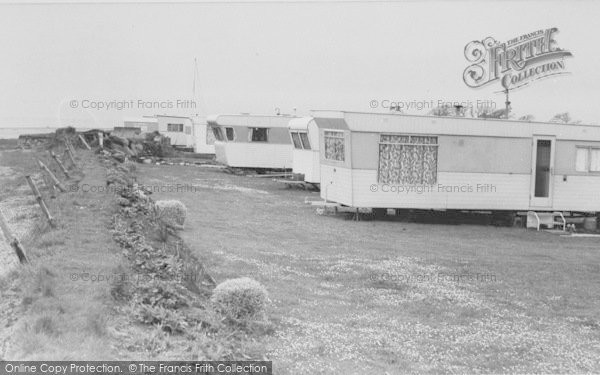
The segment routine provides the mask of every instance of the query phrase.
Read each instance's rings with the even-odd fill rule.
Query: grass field
[[[0,281],[0,357],[16,359],[214,359],[229,355],[273,360],[275,374],[436,373],[600,373],[600,267],[597,238],[566,238],[540,232],[480,225],[431,224],[382,221],[349,221],[341,217],[317,215],[314,208],[303,204],[306,197],[317,199],[318,193],[287,189],[272,180],[231,175],[214,169],[179,166],[138,165],[138,181],[154,190],[153,199],[179,199],[189,208],[183,238],[217,282],[248,275],[265,285],[270,294],[269,323],[264,333],[224,337],[222,333],[172,336],[155,327],[134,324],[110,296],[108,283],[73,280],[73,275],[111,275],[123,262],[123,254],[107,228],[117,208],[115,195],[75,190],[47,201],[59,224],[55,230],[40,227],[38,236],[25,242],[32,263]],[[105,186],[106,172],[91,154],[81,153],[79,161],[88,166],[82,184]],[[21,174],[33,169],[31,154],[4,153],[0,165]],[[25,188],[22,182],[2,185],[4,199]]]
[[[252,277],[264,284],[270,292],[272,304],[269,312],[277,331],[263,342],[277,374],[323,373],[328,374],[429,372],[472,373],[527,372],[564,373],[600,372],[600,256],[598,239],[567,238],[519,229],[472,225],[452,225],[373,221],[354,222],[338,217],[316,215],[315,209],[303,204],[305,196],[317,197],[317,193],[285,189],[274,181],[226,174],[215,170],[174,166],[140,166],[140,182],[156,189],[177,190],[154,193],[154,199],[179,199],[187,205],[189,212],[183,237],[205,263],[217,281],[244,276]]]

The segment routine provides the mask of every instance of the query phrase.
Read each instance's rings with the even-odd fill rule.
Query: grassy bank
[[[137,199],[123,193],[120,184],[125,179],[131,182],[136,178],[134,169],[125,168],[110,158],[80,150],[78,160],[85,174],[77,178],[64,181],[68,191],[51,200],[47,192],[42,193],[58,226],[51,228],[39,214],[36,230],[24,241],[30,262],[18,268],[0,282],[2,301],[1,321],[7,324],[6,336],[0,337],[2,351],[0,357],[13,360],[59,359],[82,360],[114,359],[119,360],[235,360],[264,359],[266,350],[261,340],[273,330],[271,324],[263,318],[256,320],[231,320],[216,312],[209,299],[214,284],[204,285],[210,278],[188,247],[173,230],[166,236],[157,228],[149,200],[141,204]],[[46,158],[47,152],[16,151],[1,160],[23,175],[36,169],[35,157]],[[13,187],[2,186],[8,196]]]
[[[100,197],[73,190],[67,193],[57,195],[56,199],[45,198],[51,212],[56,219],[57,227],[52,229],[46,224],[43,215],[39,215],[36,231],[23,241],[30,261],[29,265],[21,266],[2,282],[2,297],[11,300],[10,307],[12,336],[4,357],[12,359],[98,359],[111,358],[111,338],[108,333],[113,313],[110,307],[110,297],[108,284],[100,282],[84,281],[81,276],[85,274],[94,275],[109,274],[120,262],[119,250],[106,229],[107,219],[114,210],[114,197],[108,195]],[[34,156],[45,158],[45,154],[18,151],[2,158],[3,162],[22,173],[38,172]],[[97,163],[94,155],[81,152],[79,162],[86,166],[86,175],[80,184],[104,185],[104,170]]]

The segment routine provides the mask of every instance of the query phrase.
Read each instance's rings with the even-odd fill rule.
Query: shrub
[[[157,219],[162,222],[168,226],[180,229],[183,227],[187,213],[187,209],[185,205],[181,202],[177,200],[160,200],[155,202],[154,212]]]
[[[117,203],[121,206],[125,207],[127,206],[131,206],[131,202],[128,199],[120,197],[118,198],[117,199]]]
[[[220,284],[215,288],[211,297],[211,301],[214,305],[216,310],[229,318],[238,319],[245,319],[258,317],[264,310],[269,300],[267,291],[259,282],[249,278],[245,277],[241,278],[228,280]]]

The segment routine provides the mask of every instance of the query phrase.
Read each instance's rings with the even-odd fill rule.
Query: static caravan
[[[215,152],[217,161],[230,167],[243,168],[291,169],[292,165],[292,144],[288,130],[289,121],[297,117],[285,115],[263,115],[236,114],[232,115],[216,115],[208,117],[208,123],[213,130],[215,138]]]
[[[158,120],[154,117],[149,117],[145,116],[143,117],[128,117],[124,118],[123,123],[123,127],[130,128],[139,128],[143,132],[149,132],[158,131]]]
[[[600,212],[600,127],[596,126],[500,120],[326,111],[313,112],[320,133],[321,197],[329,201],[356,208],[386,208],[535,211]]]
[[[292,172],[303,175],[305,181],[312,184],[320,184],[319,130],[313,118],[311,117],[304,117],[302,118],[292,119],[289,123],[289,129],[290,135],[294,149],[292,155]]]
[[[193,136],[193,122],[191,118],[179,116],[157,115],[156,116],[158,123],[158,130],[160,134],[170,138],[171,145],[182,148],[193,149],[195,140]]]
[[[194,140],[194,152],[201,154],[215,154],[215,149],[214,144],[215,140],[214,135],[207,122],[205,117],[193,117],[193,125],[192,132]]]

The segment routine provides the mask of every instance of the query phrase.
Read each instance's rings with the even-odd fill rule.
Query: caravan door
[[[553,189],[554,165],[555,136],[533,136],[532,159],[531,189],[530,196],[530,208],[550,209],[552,207]]]

